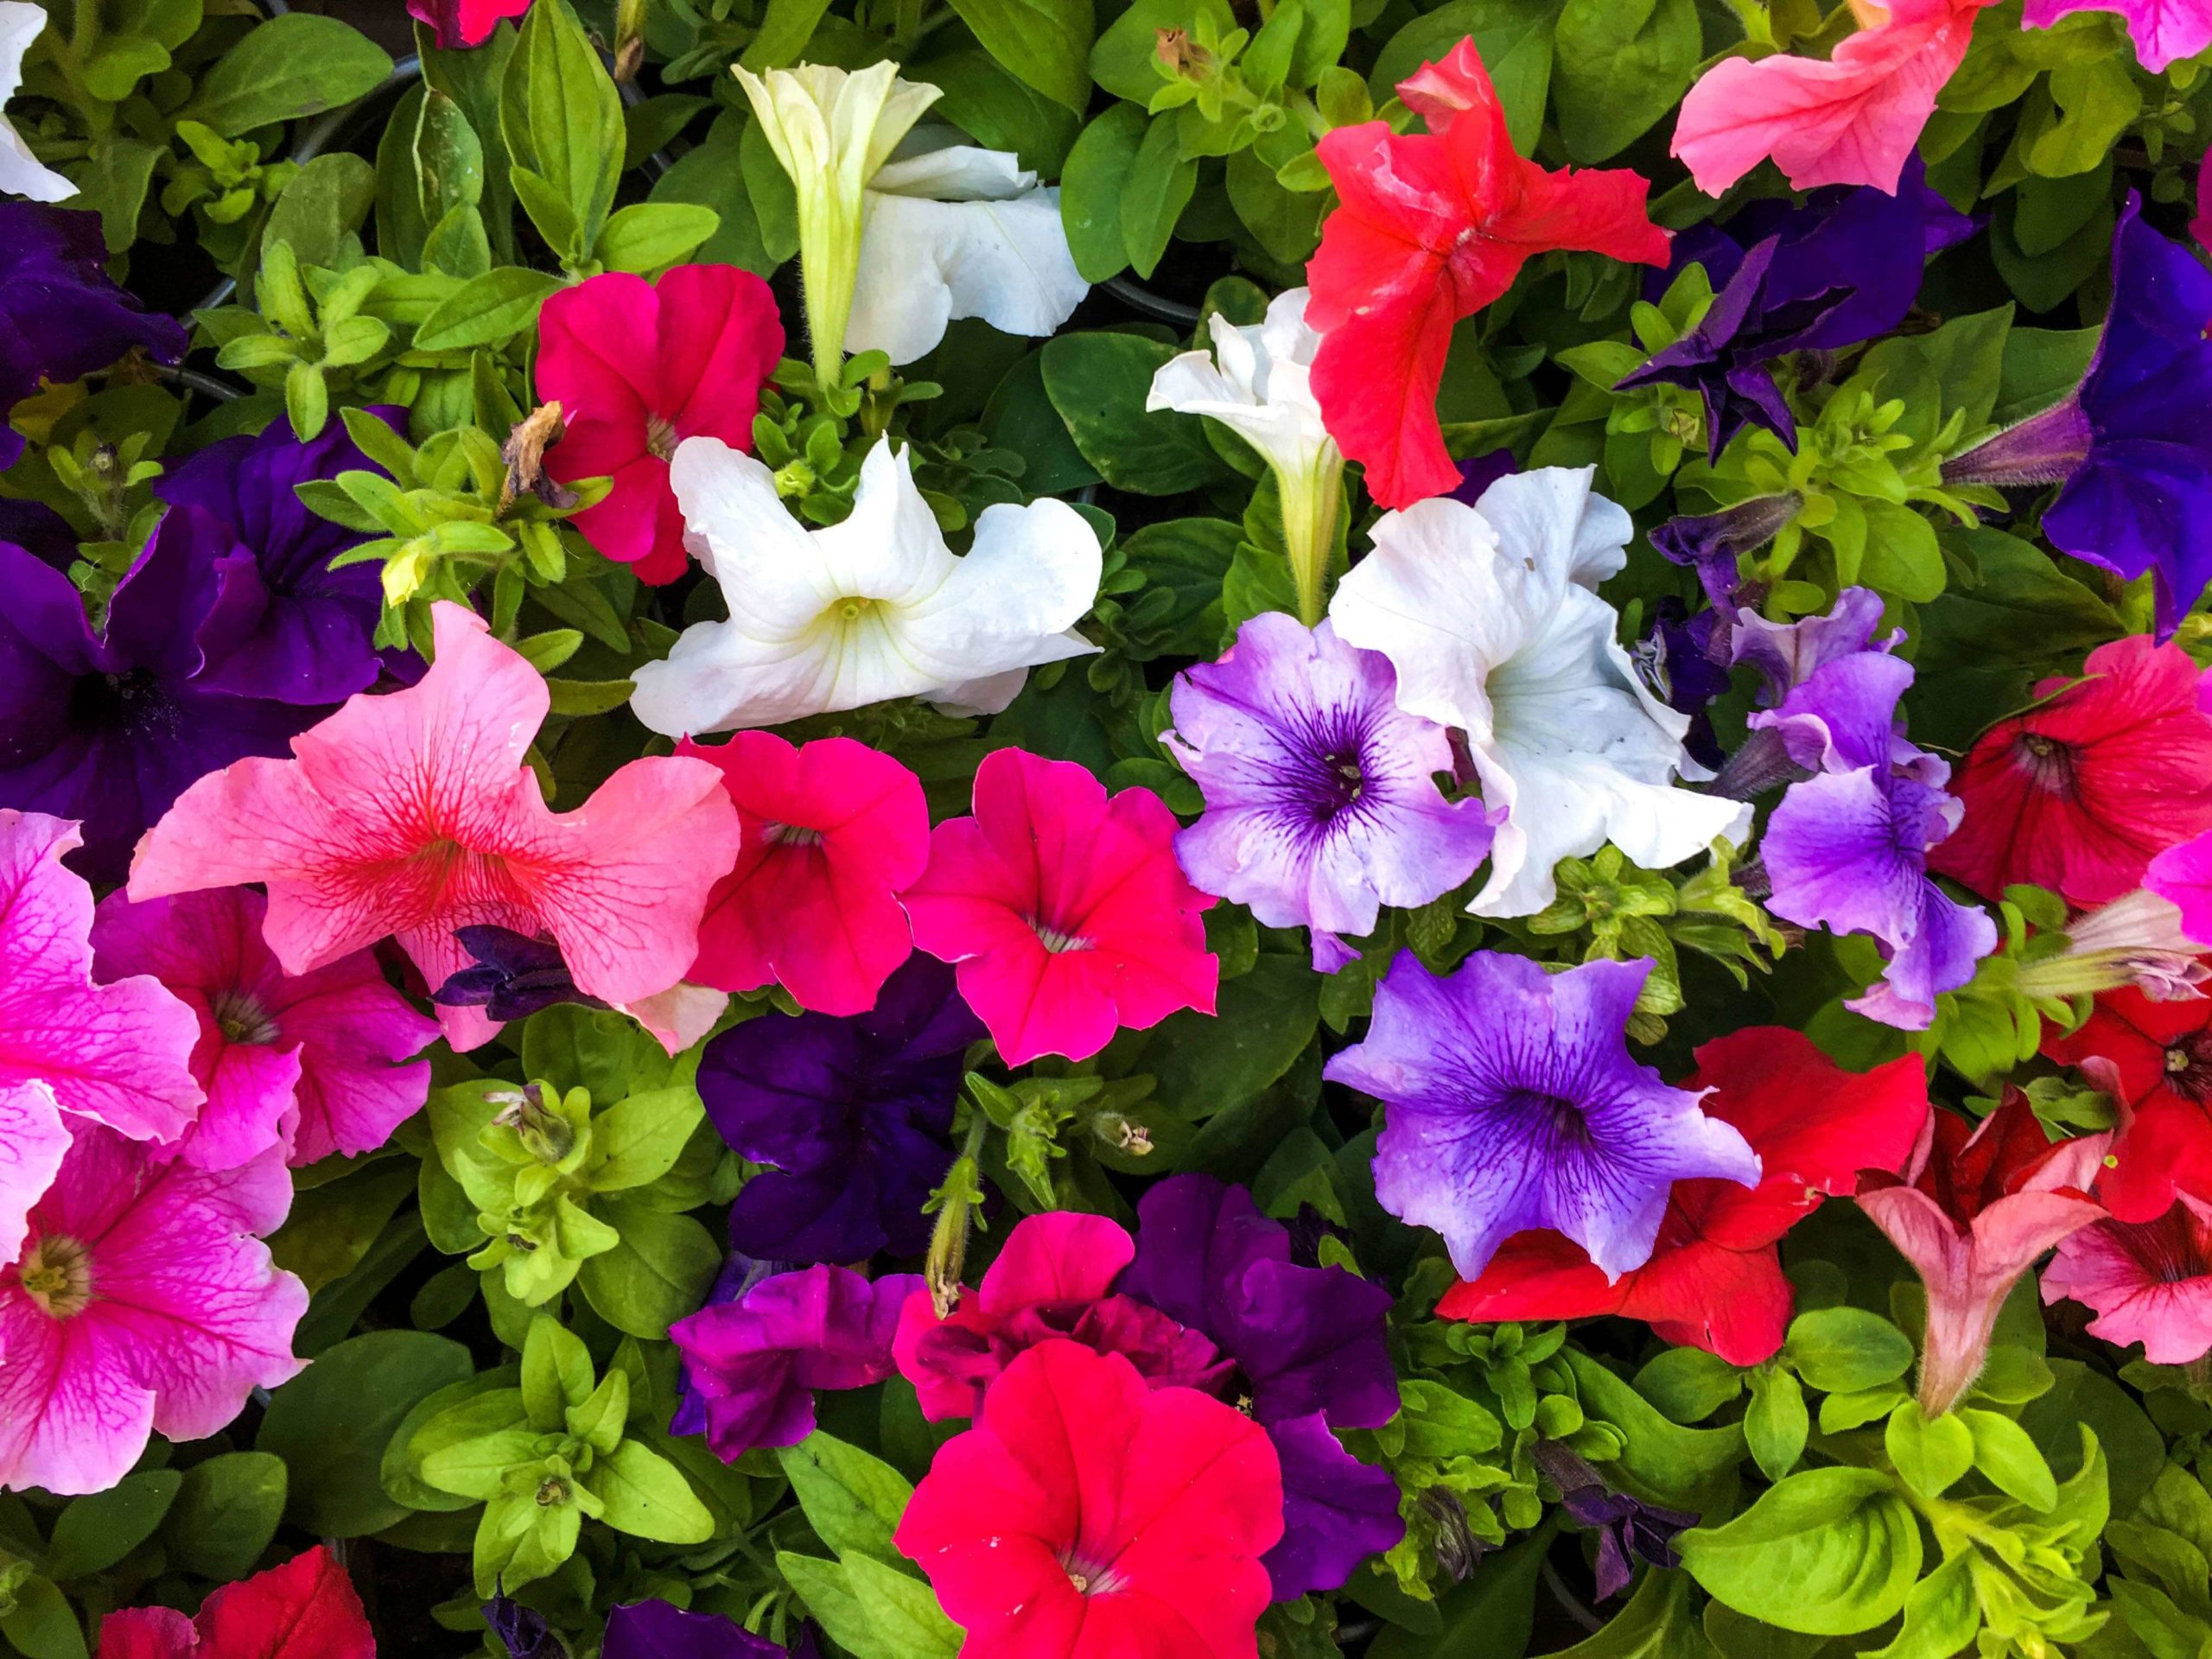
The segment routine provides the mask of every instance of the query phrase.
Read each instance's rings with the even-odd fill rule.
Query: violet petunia
[[[1647,533],[1651,546],[1672,563],[1694,571],[1711,606],[1725,614],[1732,614],[1740,604],[1753,603],[1764,594],[1764,585],[1745,584],[1739,571],[1739,562],[1773,539],[1802,509],[1804,499],[1795,491],[1753,497],[1707,515],[1679,515],[1665,521]]]
[[[1452,891],[1480,867],[1492,839],[1485,809],[1478,799],[1446,800],[1433,778],[1454,768],[1449,734],[1442,726],[1396,709],[1396,675],[1387,656],[1344,644],[1327,620],[1310,630],[1286,613],[1268,612],[1249,619],[1220,660],[1182,673],[1170,694],[1174,728],[1161,741],[1205,794],[1205,813],[1176,836],[1177,861],[1198,888],[1247,906],[1263,925],[1310,927],[1314,969],[1332,973],[1355,957],[1338,936],[1370,933],[1382,905],[1414,907]]]
[[[498,1593],[480,1609],[487,1624],[506,1651],[507,1659],[569,1659],[566,1645],[553,1630],[544,1615],[503,1593]]]
[[[1388,1110],[1374,1160],[1377,1199],[1395,1216],[1441,1232],[1462,1277],[1477,1277],[1506,1236],[1547,1226],[1577,1242],[1610,1277],[1640,1266],[1649,1257],[1674,1180],[1710,1177],[1757,1184],[1761,1163],[1738,1131],[1700,1109],[1699,1096],[1670,1087],[1628,1054],[1624,1028],[1652,963],[1597,960],[1551,976],[1528,958],[1481,951],[1446,978],[1433,974],[1410,952],[1401,953],[1376,993],[1373,1020],[1363,1041],[1330,1059],[1324,1075],[1382,1099]]]
[[[470,965],[456,969],[431,995],[440,1007],[483,1007],[488,1019],[499,1023],[522,1019],[562,1002],[604,1010],[611,1005],[579,989],[556,943],[490,924],[457,927],[454,940],[473,960]]]
[[[1778,625],[1748,609],[1738,610],[1730,634],[1731,662],[1756,671],[1761,680],[1757,709],[1746,720],[1752,734],[1734,758],[1733,775],[1715,784],[1735,784],[1738,793],[1755,781],[1746,771],[1778,783],[1783,768],[1831,772],[1891,763],[1928,770],[1920,754],[1899,733],[1898,704],[1915,677],[1911,665],[1891,653],[1904,637],[1902,628],[1876,638],[1885,607],[1879,595],[1864,588],[1845,589],[1828,613]]]
[[[615,1605],[609,1612],[601,1659],[788,1659],[791,1649],[747,1630],[734,1620],[719,1614],[688,1611],[662,1599]]]
[[[118,288],[105,274],[108,256],[99,214],[0,200],[0,411],[37,392],[41,380],[66,384],[114,363],[136,346],[160,362],[175,363],[187,349],[186,330],[172,317],[147,312],[137,297]],[[26,447],[22,435],[0,421],[0,469],[12,466]]]
[[[1274,1601],[1292,1601],[1308,1593],[1340,1588],[1364,1560],[1395,1547],[1405,1533],[1397,1482],[1386,1469],[1359,1462],[1329,1428],[1322,1413],[1315,1411],[1267,1425],[1281,1465],[1284,1494],[1283,1538],[1262,1558],[1269,1573]]]
[[[956,994],[954,972],[942,962],[917,953],[890,976],[871,1013],[852,1016],[765,1014],[726,1031],[710,1042],[701,1060],[696,1084],[716,1129],[743,1158],[767,1167],[747,1182],[732,1207],[729,1225],[732,1245],[745,1255],[795,1262],[853,1262],[882,1249],[911,1255],[925,1245],[931,1224],[922,1206],[952,1161],[948,1137],[967,1046],[983,1036],[983,1027]]]
[[[1563,1510],[1579,1526],[1599,1534],[1595,1575],[1599,1599],[1610,1599],[1629,1586],[1637,1560],[1662,1570],[1678,1567],[1681,1562],[1672,1540],[1682,1531],[1699,1523],[1699,1515],[1648,1503],[1608,1486],[1598,1471],[1561,1441],[1539,1439],[1530,1451],[1537,1468],[1560,1492]]]
[[[727,1463],[755,1448],[797,1445],[815,1427],[814,1389],[859,1388],[884,1379],[893,1370],[892,1344],[901,1305],[924,1286],[919,1275],[892,1274],[872,1282],[844,1268],[818,1265],[762,1279],[728,1302],[710,1304],[671,1326],[670,1333],[684,1362],[696,1410],[711,1448]]]

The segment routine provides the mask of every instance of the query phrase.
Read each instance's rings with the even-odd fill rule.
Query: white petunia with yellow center
[[[1098,650],[1073,629],[1096,597],[1103,554],[1096,532],[1076,510],[1058,500],[988,506],[977,519],[970,552],[955,556],[912,477],[908,455],[881,440],[865,459],[851,514],[839,524],[810,531],[791,517],[765,464],[712,438],[690,438],[678,447],[670,471],[691,550],[721,588],[730,616],[687,629],[665,660],[639,669],[632,708],[649,728],[671,736],[765,726],[901,697],[919,696],[958,713],[996,713],[1014,699],[1030,668]]]
[[[1590,855],[1610,841],[1643,868],[1665,869],[1722,837],[1740,842],[1751,830],[1750,805],[1680,788],[1675,780],[1690,765],[1681,746],[1688,720],[1661,702],[1641,683],[1617,637],[1619,616],[1595,588],[1623,566],[1632,523],[1623,508],[1591,492],[1593,469],[1544,468],[1498,480],[1473,507],[1440,497],[1382,516],[1372,531],[1374,550],[1340,582],[1329,612],[1340,638],[1388,657],[1397,672],[1400,709],[1465,732],[1485,804],[1505,815],[1492,844],[1491,877],[1469,907],[1474,914],[1505,918],[1535,914],[1555,897],[1554,867],[1561,857]]]
[[[0,118],[0,191],[44,202],[60,202],[77,194],[76,184],[39,162],[22,138],[4,118]],[[22,59],[48,22],[46,7],[22,0],[0,0],[0,105],[14,96],[21,84]]]

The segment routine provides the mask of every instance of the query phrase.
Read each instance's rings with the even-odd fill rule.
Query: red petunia
[[[719,746],[680,742],[677,753],[715,764],[738,812],[743,841],[735,867],[711,892],[689,980],[722,991],[742,993],[779,981],[803,1007],[836,1016],[871,1010],[883,983],[912,951],[911,928],[896,894],[921,874],[931,855],[927,806],[918,778],[900,762],[851,738],[826,738],[798,747],[766,732],[746,731]]]
[[[1400,98],[1427,121],[1427,133],[1397,136],[1380,119],[1336,130],[1321,137],[1317,150],[1340,197],[1309,266],[1308,323],[1323,334],[1310,375],[1327,429],[1349,457],[1364,463],[1368,491],[1381,505],[1397,508],[1453,488],[1460,477],[1446,450],[1434,406],[1454,324],[1503,296],[1529,257],[1554,250],[1586,251],[1658,266],[1669,260],[1669,237],[1647,219],[1648,181],[1630,169],[1550,173],[1515,152],[1502,106],[1471,39],[1399,84]]]
[[[2135,634],[2101,646],[2088,656],[2080,681],[2051,678],[2035,688],[2042,706],[1993,727],[1978,740],[1951,785],[1966,804],[1963,822],[1929,857],[1929,868],[1993,899],[2009,884],[2029,883],[2057,892],[2077,908],[2107,903],[2138,887],[2155,856],[2212,828],[2212,719],[2199,704],[2205,676],[2178,646]]]
[[[1861,1075],[1836,1067],[1807,1037],[1783,1027],[1757,1027],[1717,1039],[1697,1050],[1698,1071],[1682,1087],[1713,1090],[1702,1103],[1707,1114],[1738,1129],[1760,1157],[1764,1178],[1752,1189],[1723,1179],[1676,1181],[1649,1262],[1610,1282],[1578,1245],[1551,1231],[1526,1231],[1510,1237],[1477,1281],[1456,1285],[1438,1305],[1441,1317],[1490,1322],[1615,1315],[1646,1321],[1668,1342],[1704,1348],[1736,1365],[1757,1364],[1781,1347],[1793,1307],[1792,1291],[1779,1266],[1777,1241],[1827,1196],[1850,1196],[1863,1169],[1902,1169],[1930,1114],[1923,1063],[1909,1055]]]
[[[1272,1594],[1262,1557],[1281,1536],[1283,1495],[1279,1459],[1265,1430],[1232,1408],[1191,1389],[1150,1389],[1127,1359],[1056,1338],[1020,1354],[992,1386],[980,1425],[946,1443],[909,1502],[893,1541],[928,1575],[947,1614],[966,1631],[963,1659],[1249,1659],[1256,1653],[1255,1624]]]
[[[772,292],[760,276],[730,265],[688,265],[670,270],[654,285],[627,273],[605,273],[549,297],[541,311],[537,382],[540,397],[562,404],[566,434],[544,458],[548,474],[562,481],[609,475],[613,491],[573,520],[591,544],[611,559],[634,565],[641,581],[657,585],[671,582],[686,569],[683,518],[669,480],[669,461],[683,438],[710,435],[749,454],[760,390],[781,358],[785,339]]]
[[[99,1659],[375,1659],[375,1641],[358,1593],[328,1548],[318,1546],[274,1568],[213,1591],[193,1619],[168,1608],[137,1608],[109,1613],[101,1623],[98,1649]]]
[[[532,0],[407,0],[410,15],[434,29],[437,45],[447,49],[474,48],[486,43],[501,19],[520,18],[529,9]]]
[[[2046,1055],[2069,1065],[2100,1061],[2094,1081],[2120,1099],[2126,1113],[2108,1165],[2096,1179],[2096,1195],[2113,1216],[2124,1222],[2147,1223],[2162,1217],[2182,1192],[2212,1202],[2212,1000],[2155,1001],[2131,987],[2101,995],[2088,1020],[2075,1033],[2045,1041]]]

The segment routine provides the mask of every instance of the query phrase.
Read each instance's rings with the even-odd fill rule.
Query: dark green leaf
[[[204,78],[183,114],[226,137],[236,137],[258,128],[322,112],[355,100],[378,87],[393,72],[391,58],[357,30],[336,20],[296,10],[259,24],[226,54]]]

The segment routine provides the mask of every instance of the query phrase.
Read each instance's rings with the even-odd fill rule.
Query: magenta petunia
[[[0,1488],[41,1487],[63,1495],[100,1491],[118,1483],[143,1452],[152,1431],[179,1441],[210,1436],[235,1419],[253,1388],[277,1386],[303,1368],[290,1347],[308,1295],[298,1279],[275,1268],[262,1238],[282,1223],[292,1201],[292,1181],[274,1147],[232,1171],[209,1172],[96,1126],[81,1126],[50,1190],[31,1212],[26,1245],[0,1273]]]
[[[359,950],[302,976],[287,975],[263,937],[267,899],[250,888],[232,887],[132,903],[118,890],[99,905],[92,930],[97,969],[104,977],[149,975],[194,1009],[200,1031],[191,1064],[207,1100],[181,1153],[188,1161],[213,1170],[236,1166],[272,1144],[283,1147],[289,1163],[301,1166],[333,1154],[357,1154],[383,1145],[396,1127],[425,1103],[430,1080],[429,1062],[412,1060],[440,1030],[389,985],[370,950]]]
[[[2095,1310],[2088,1333],[2123,1347],[2140,1342],[2145,1359],[2155,1364],[2189,1364],[2212,1351],[2212,1205],[2183,1193],[2162,1217],[2141,1224],[2101,1219],[2064,1238],[2041,1277],[2041,1294],[2046,1304],[2069,1298]]]

